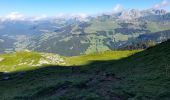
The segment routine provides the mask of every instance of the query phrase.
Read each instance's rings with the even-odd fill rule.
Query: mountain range
[[[96,52],[108,51],[112,50],[133,49],[145,49],[151,46],[153,46],[166,40],[170,38],[170,13],[162,9],[151,9],[143,10],[132,9],[128,10],[124,10],[119,12],[113,13],[104,13],[93,16],[88,16],[84,17],[80,16],[56,17],[50,18],[36,19],[30,18],[12,19],[8,18],[4,19],[5,18],[0,18],[0,53],[7,53],[17,51],[22,51],[27,50],[40,52],[55,53],[66,56],[73,56],[82,54],[86,54]]]

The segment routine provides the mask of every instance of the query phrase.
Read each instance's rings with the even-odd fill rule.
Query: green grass
[[[41,55],[46,54],[50,56],[55,55],[53,54],[42,53],[34,52],[28,52],[22,51],[24,52],[19,52],[4,54],[0,55],[0,58],[4,60],[0,61],[0,72],[12,72],[16,71],[31,70],[36,69],[42,67],[39,65],[39,61],[42,59],[44,59],[46,58]],[[82,65],[87,64],[93,61],[98,60],[108,60],[121,59],[121,58],[129,56],[140,51],[141,50],[136,50],[132,51],[109,51],[105,52],[93,53],[85,55],[78,56],[68,57],[61,56],[61,58],[63,58],[65,63],[64,65],[71,66],[76,65]],[[61,65],[63,65],[64,64],[58,64]],[[54,65],[53,63],[50,64]]]
[[[0,59],[1,58],[4,60],[0,61],[0,70],[1,72],[6,71],[8,72],[21,69],[27,69],[32,66],[29,66],[27,65],[28,63],[37,64],[41,57],[42,56],[38,53],[34,52],[18,52],[14,53],[4,54],[0,55]],[[22,65],[18,65],[21,63],[26,63]]]
[[[80,65],[89,64],[90,62],[97,61],[101,61],[114,60],[123,59],[121,58],[127,57],[141,51],[142,50],[134,50],[130,51],[126,50],[128,51],[109,51],[94,53],[89,54],[85,55],[77,56],[70,57],[66,57],[65,60],[68,65]]]
[[[102,30],[108,31],[113,30],[113,29],[118,27],[117,23],[112,20],[103,21],[99,21],[93,20],[95,21],[91,21],[91,26],[87,27],[85,30],[86,33],[96,33],[98,31],[104,31]]]
[[[51,57],[56,54],[43,53],[33,52],[22,51],[20,52],[11,53],[5,54],[1,54],[0,57],[1,61],[0,62],[0,72],[11,72],[18,71],[27,70],[31,70],[41,67],[39,63],[40,60],[44,60],[49,61],[49,59],[42,55],[50,56]],[[58,65],[58,63],[55,64]],[[53,64],[55,63],[50,63]]]
[[[160,22],[149,22],[147,25],[148,29],[152,32],[157,32],[167,30],[169,30],[170,29],[169,25],[170,27],[170,22],[168,21],[164,22],[166,21],[162,21]]]
[[[91,34],[87,36],[88,40],[90,44],[90,45],[85,52],[85,54],[93,53],[97,52],[101,52],[110,50],[104,43],[104,39],[106,39],[106,37],[104,36],[97,36],[93,34]]]
[[[99,60],[104,59],[101,61],[94,61],[88,64],[79,66],[49,66],[34,70],[26,71],[23,76],[17,75],[21,72],[16,73],[0,74],[0,79],[7,76],[11,78],[10,80],[0,80],[0,100],[170,100],[170,67],[169,69],[170,62],[170,41],[166,42],[159,45],[137,53],[127,57],[120,57],[119,55],[115,56],[116,60],[108,60],[114,55],[109,55],[113,52],[104,53],[104,55],[100,54],[94,54],[86,55],[76,58],[71,58],[79,61],[81,57],[84,60],[91,57],[95,58],[95,60]],[[120,53],[120,55],[123,55],[121,51],[116,51],[112,53],[115,54],[115,52]]]

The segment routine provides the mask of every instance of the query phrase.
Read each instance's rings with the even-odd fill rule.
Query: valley
[[[170,17],[170,13],[165,10],[160,9],[154,9],[142,10],[140,11],[133,9],[129,10],[126,10],[118,13],[102,14],[95,16],[89,16],[85,18],[78,17],[64,18],[52,18],[44,19],[40,20],[30,21],[32,19],[27,19],[26,21],[18,20],[9,20],[1,21],[0,24],[3,28],[0,28],[0,53],[5,53],[21,51],[25,50],[29,50],[35,52],[40,52],[55,53],[64,56],[77,56],[81,54],[87,54],[91,53],[108,51],[117,50],[127,49],[127,46],[133,45],[141,43],[141,46],[131,47],[134,49],[145,49],[149,47],[165,41],[170,38],[169,32],[170,30],[170,20],[169,22]],[[136,16],[139,14],[141,16]]]
[[[170,0],[106,0],[25,0],[2,0],[0,4],[0,100],[170,100]]]

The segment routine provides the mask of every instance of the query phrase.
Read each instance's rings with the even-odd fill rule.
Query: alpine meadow
[[[79,0],[81,1],[73,0],[5,0],[0,2],[0,100],[170,100],[170,0],[115,0]]]

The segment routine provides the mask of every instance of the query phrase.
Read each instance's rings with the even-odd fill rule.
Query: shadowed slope
[[[153,47],[129,57],[118,60],[108,61],[97,61],[86,65],[75,67],[74,66],[70,67],[50,66],[31,71],[6,74],[1,74],[1,79],[5,77],[9,78],[8,80],[0,80],[0,99],[17,100],[76,100],[128,100],[161,100],[169,100],[170,96],[170,67],[169,69],[170,63],[170,40],[157,46]]]

